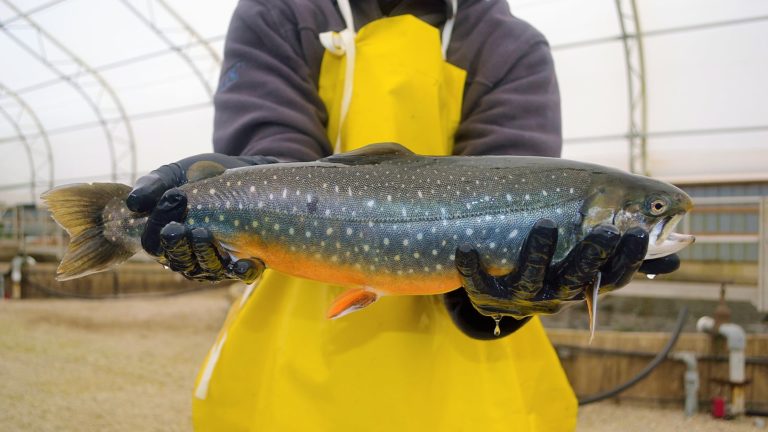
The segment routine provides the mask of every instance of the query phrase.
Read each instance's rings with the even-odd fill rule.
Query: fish
[[[598,224],[613,224],[622,233],[638,225],[651,233],[646,259],[673,254],[694,241],[692,236],[672,232],[692,204],[690,197],[677,187],[661,181],[597,165],[555,158],[514,156],[419,156],[394,143],[372,145],[312,162],[279,163],[217,171],[209,165],[198,168],[206,173],[197,177],[195,165],[187,171],[191,181],[179,188],[189,198],[184,225],[209,229],[225,253],[235,259],[259,259],[268,268],[299,277],[349,287],[331,306],[327,315],[332,319],[366,307],[384,295],[427,295],[449,292],[462,286],[455,264],[457,246],[469,244],[476,249],[490,275],[503,275],[515,270],[516,258],[535,221],[547,217],[558,224],[558,239],[553,262],[560,260]],[[130,212],[124,202],[132,187],[114,183],[60,185],[41,196],[55,219],[72,237],[55,277],[63,281],[112,268],[142,250],[140,240],[148,215]],[[501,314],[515,316],[520,312],[511,310]],[[589,305],[598,297],[586,295]]]

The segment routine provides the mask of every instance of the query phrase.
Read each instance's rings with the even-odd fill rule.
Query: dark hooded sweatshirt
[[[332,148],[326,136],[328,115],[318,93],[319,72],[324,51],[318,37],[319,32],[343,30],[344,23],[334,0],[240,0],[231,22],[226,41],[221,79],[215,98],[214,148],[218,152],[233,155],[266,155],[289,161],[312,161],[331,154]],[[561,149],[561,125],[559,93],[549,46],[544,37],[527,23],[512,16],[505,0],[459,0],[454,29],[447,53],[447,61],[467,71],[461,121],[455,136],[454,153],[464,155],[520,155],[559,156]],[[357,31],[368,22],[384,17],[383,9],[391,16],[410,14],[438,28],[445,24],[448,7],[444,0],[406,0],[402,1],[350,0]],[[494,321],[477,313],[463,289],[445,295],[446,306],[457,326],[469,336],[481,339],[492,339]],[[500,323],[503,335],[513,333],[527,321],[506,318]]]
[[[268,155],[291,161],[311,161],[333,153],[326,135],[328,115],[318,93],[318,81],[324,49],[317,35],[328,30],[339,31],[345,27],[334,0],[241,0],[236,9],[227,35],[221,81],[215,99],[214,147],[217,152],[233,155]],[[447,53],[447,61],[467,71],[461,122],[455,137],[454,153],[465,155],[489,155],[493,154],[559,156],[561,147],[560,101],[551,54],[546,39],[529,24],[512,16],[505,0],[459,0],[454,30]],[[444,0],[406,0],[395,3],[389,16],[410,14],[441,29],[449,8]],[[384,17],[378,0],[351,0],[356,30],[372,21]]]

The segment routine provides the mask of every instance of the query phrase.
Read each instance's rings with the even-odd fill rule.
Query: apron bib
[[[331,321],[324,317],[332,302],[344,289],[267,270],[257,288],[249,287],[241,299],[233,304],[226,321],[199,374],[193,402],[193,420],[197,431],[454,431],[562,431],[575,429],[576,401],[558,359],[537,318],[511,336],[495,341],[478,341],[467,337],[453,324],[439,296],[387,296],[362,311]],[[320,36],[327,49],[322,62],[319,91],[329,113],[328,136],[338,151],[349,151],[374,142],[397,142],[420,154],[449,155],[459,119],[466,72],[444,60],[453,20],[446,22],[441,40],[439,30],[410,15],[378,19],[355,32],[348,1],[338,1],[348,29]]]

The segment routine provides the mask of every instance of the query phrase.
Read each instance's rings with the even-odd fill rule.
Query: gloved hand
[[[601,225],[595,228],[560,262],[552,264],[558,233],[556,223],[547,219],[541,219],[535,224],[521,250],[517,271],[498,277],[489,275],[483,267],[477,251],[469,245],[461,245],[456,252],[456,266],[469,299],[480,314],[488,316],[507,314],[520,318],[541,314],[555,313],[570,302],[584,299],[586,289],[594,284],[597,274],[601,272],[600,293],[611,291],[629,283],[636,271],[652,274],[670,273],[679,267],[679,258],[675,255],[644,262],[650,235],[643,229],[638,227],[630,229],[623,236],[613,225]],[[486,317],[483,321],[489,331],[495,327],[494,320]]]
[[[187,196],[176,188],[190,181],[195,181],[219,175],[226,169],[265,164],[278,163],[276,158],[264,156],[229,156],[221,154],[200,154],[163,166],[140,178],[126,200],[126,204],[131,211],[139,213],[150,212],[147,224],[142,236],[142,247],[160,262],[190,279],[215,281],[226,279],[238,279],[248,282],[254,281],[264,269],[263,263],[246,259],[234,261],[224,254],[209,231],[203,228],[190,229],[180,222],[184,222],[187,205]]]

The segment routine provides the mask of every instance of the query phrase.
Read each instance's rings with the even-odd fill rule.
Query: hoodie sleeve
[[[215,113],[213,142],[215,151],[231,155],[264,155],[290,161],[309,161],[318,159],[331,153],[325,130],[327,115],[310,68],[303,53],[295,19],[286,8],[276,8],[277,2],[270,7],[256,0],[240,0],[231,21],[226,40],[221,78],[214,100]]]
[[[490,64],[477,67],[489,69],[503,67],[507,71],[495,82],[484,81],[480,76],[472,85],[465,96],[465,108],[462,121],[456,133],[454,150],[456,154],[469,155],[525,155],[559,157],[562,148],[560,97],[554,66],[548,43],[542,37],[532,42],[522,53],[518,52],[512,65],[503,64],[503,52],[489,60]]]

